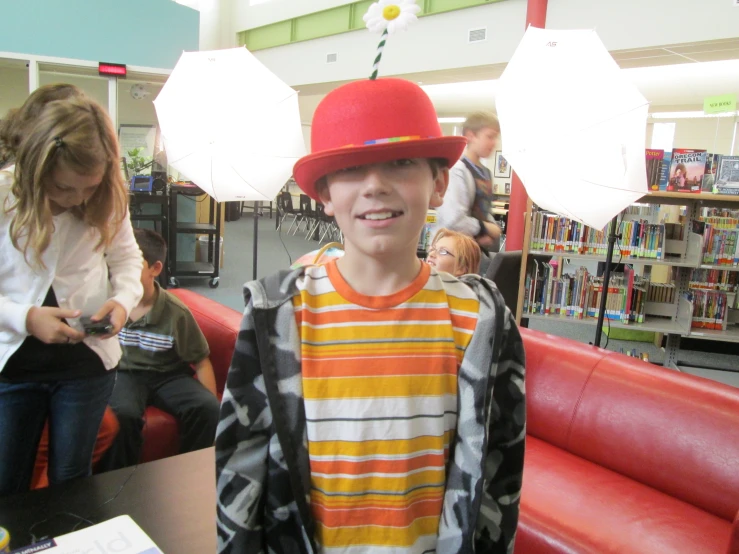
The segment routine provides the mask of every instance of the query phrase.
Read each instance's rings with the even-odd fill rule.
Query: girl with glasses
[[[428,251],[427,263],[440,271],[444,271],[456,277],[466,274],[478,273],[480,264],[480,249],[476,241],[468,236],[442,227],[437,232]]]

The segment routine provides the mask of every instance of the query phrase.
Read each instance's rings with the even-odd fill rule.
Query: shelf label
[[[736,112],[737,97],[736,94],[727,94],[723,95],[709,97],[704,99],[704,114],[715,114],[729,112]]]

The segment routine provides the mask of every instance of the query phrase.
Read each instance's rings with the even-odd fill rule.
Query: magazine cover
[[[698,193],[701,191],[703,176],[705,172],[706,156],[706,150],[680,149],[674,149],[672,153],[672,158],[669,182],[667,190],[679,192]]]
[[[715,177],[718,169],[719,161],[722,155],[708,153],[706,159],[705,172],[702,183],[702,192],[713,192],[715,185]]]
[[[663,191],[667,190],[669,182],[671,162],[672,158],[672,151],[665,151],[662,162],[660,166],[659,186],[659,190]]]
[[[129,516],[123,515],[90,527],[51,539],[45,540],[26,547],[11,551],[10,554],[79,554],[86,553],[151,554],[164,554]]]
[[[715,182],[716,188],[716,193],[723,194],[739,195],[739,156],[722,156],[720,160]]]
[[[652,149],[646,149],[646,159],[647,181],[649,190],[655,191],[659,191],[660,171],[665,152],[664,150]]]

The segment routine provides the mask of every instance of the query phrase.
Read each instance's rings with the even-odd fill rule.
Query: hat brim
[[[309,196],[316,201],[320,201],[316,189],[316,182],[327,175],[349,167],[380,163],[407,158],[439,158],[447,160],[448,166],[453,166],[460,158],[466,146],[467,142],[464,137],[454,136],[443,137],[366,145],[339,148],[308,155],[300,159],[294,166],[293,177],[300,188]]]

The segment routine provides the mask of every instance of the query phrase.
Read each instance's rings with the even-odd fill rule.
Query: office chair
[[[510,251],[500,252],[494,255],[484,275],[484,277],[494,282],[504,298],[505,304],[509,307],[515,318],[518,299],[522,255],[522,251]],[[528,256],[540,262],[549,262],[552,256],[535,255]]]

